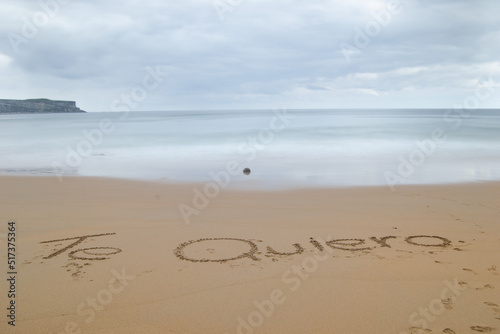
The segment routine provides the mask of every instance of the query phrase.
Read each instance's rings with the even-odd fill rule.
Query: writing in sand
[[[259,254],[261,254],[255,240],[235,238],[203,238],[205,239],[192,240],[182,243],[173,252],[179,259],[194,262],[216,262],[223,263],[247,258],[254,261],[260,261]],[[335,239],[321,242],[311,237],[309,242],[313,248],[321,252],[325,250],[325,246],[332,250],[353,251],[351,252],[368,251],[381,247],[392,248],[391,241],[402,237],[392,236],[384,236],[382,237],[371,237],[367,239],[358,238],[346,239]],[[443,248],[451,245],[451,241],[444,237],[427,235],[415,235],[404,238],[404,242],[409,245],[417,247],[438,247]],[[301,244],[293,243],[292,246],[295,251],[289,252],[284,252],[278,251],[268,245],[266,248],[267,256],[290,256],[303,253],[305,249]],[[205,250],[215,255],[213,256],[205,256],[201,250]],[[219,258],[219,254],[225,255]]]

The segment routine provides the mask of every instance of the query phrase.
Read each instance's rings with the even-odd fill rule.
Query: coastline
[[[393,193],[386,187],[317,188],[277,191],[223,190],[204,207],[195,207],[193,189],[204,184],[174,184],[87,177],[65,177],[62,183],[53,177],[0,176],[0,218],[3,234],[8,221],[15,221],[18,229],[19,263],[17,333],[52,332],[115,333],[165,333],[169,330],[186,333],[279,333],[332,332],[367,333],[412,333],[418,327],[440,332],[447,328],[459,333],[483,328],[500,328],[500,314],[494,303],[500,299],[500,182],[441,185],[398,186]],[[198,211],[187,225],[179,207],[183,204]],[[3,315],[0,325],[9,333],[15,333]],[[79,241],[63,252],[57,252]],[[8,308],[2,299],[2,310]]]

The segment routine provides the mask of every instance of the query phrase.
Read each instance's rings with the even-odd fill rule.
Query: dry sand
[[[500,183],[398,187],[394,193],[383,187],[339,189],[313,189],[273,192],[223,191],[186,224],[179,211],[179,204],[192,205],[194,184],[177,185],[92,178],[65,178],[62,183],[55,178],[29,177],[0,177],[1,267],[7,279],[7,229],[9,220],[16,222],[16,327],[7,325],[9,283],[3,278],[0,288],[2,314],[0,324],[0,333],[353,333],[453,333],[500,332]]]

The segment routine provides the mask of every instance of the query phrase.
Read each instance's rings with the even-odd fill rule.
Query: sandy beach
[[[400,186],[392,193],[388,187],[309,189],[281,191],[222,191],[201,209],[193,205],[194,189],[204,185],[156,183],[116,179],[65,177],[62,183],[55,177],[0,177],[1,262],[4,274],[0,287],[2,315],[0,325],[2,333],[334,333],[455,333],[500,332],[500,183],[418,186]],[[15,298],[5,298],[11,288],[7,265],[9,222],[14,222],[16,237]],[[15,327],[8,324],[11,301],[15,299]],[[181,208],[195,209],[187,225]]]

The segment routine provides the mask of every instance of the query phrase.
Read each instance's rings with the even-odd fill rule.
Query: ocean
[[[68,176],[86,176],[111,177],[167,182],[215,182],[222,187],[268,189],[310,187],[341,187],[382,185],[394,188],[403,184],[436,184],[491,181],[500,180],[500,110],[451,110],[437,109],[415,110],[297,110],[275,109],[277,110],[184,111],[111,113],[0,115],[0,175],[42,175],[55,177],[62,181]],[[251,168],[251,175],[243,175],[243,168]]]

